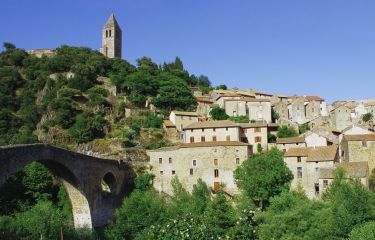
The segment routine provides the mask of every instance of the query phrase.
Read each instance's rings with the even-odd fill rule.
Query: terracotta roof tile
[[[265,99],[249,98],[241,98],[239,99],[227,99],[223,100],[226,102],[227,101],[236,101],[251,102],[270,102],[270,99]]]
[[[306,157],[308,156],[308,152],[306,147],[301,147],[303,148],[292,148],[288,149],[288,150],[284,155],[284,157]]]
[[[163,123],[166,127],[175,127],[175,125],[169,120],[164,120]]]
[[[267,123],[242,123],[240,124],[239,124],[241,128],[254,128],[263,127],[267,127]]]
[[[238,127],[240,126],[236,124],[231,121],[227,120],[221,120],[219,121],[213,121],[199,122],[193,123],[185,127],[184,129],[191,129],[208,128],[212,128],[229,127]]]
[[[324,101],[324,99],[320,98],[322,97],[316,96],[305,96],[305,98],[309,101]]]
[[[334,161],[336,158],[338,150],[338,146],[336,146],[332,145],[334,146],[318,147],[314,148],[310,148],[308,151],[308,156],[306,161],[310,162],[325,161]]]
[[[280,143],[278,144],[283,143],[281,144],[286,143],[301,143],[305,142],[305,138],[303,136],[301,137],[297,137],[281,138],[277,138],[277,143]]]
[[[206,147],[223,146],[251,146],[247,143],[245,143],[237,141],[218,141],[214,142],[205,142],[189,143],[181,144],[180,147],[183,148],[187,148],[202,147]]]
[[[191,116],[198,116],[200,115],[196,112],[192,112],[180,111],[171,111],[175,113],[175,115]]]
[[[345,141],[375,141],[375,134],[366,134],[362,135],[345,135],[344,138]]]

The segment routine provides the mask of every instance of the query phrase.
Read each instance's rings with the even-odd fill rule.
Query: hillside
[[[99,53],[88,48],[78,47],[61,46],[47,56],[37,56],[9,43],[4,43],[5,51],[0,53],[0,145],[33,143],[40,142],[52,144],[82,152],[116,158],[124,158],[124,149],[129,147],[148,148],[154,148],[167,145],[162,128],[162,117],[172,109],[187,110],[193,110],[196,104],[196,100],[188,87],[198,87],[204,91],[208,91],[211,87],[208,78],[204,76],[196,77],[184,69],[182,61],[177,57],[173,63],[165,63],[159,66],[149,58],[143,57],[137,60],[137,66],[133,65],[124,60],[107,58]],[[151,106],[155,111],[150,111]]]

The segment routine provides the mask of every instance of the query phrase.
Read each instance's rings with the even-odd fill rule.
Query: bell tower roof
[[[114,15],[115,14],[111,14],[104,27],[105,28],[117,28],[121,30],[121,29]]]

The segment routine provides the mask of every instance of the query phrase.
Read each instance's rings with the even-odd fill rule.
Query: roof
[[[229,127],[238,127],[240,126],[236,124],[231,121],[227,120],[221,120],[219,121],[213,121],[199,122],[193,123],[185,127],[184,129],[193,129],[208,128],[212,128]]]
[[[236,141],[217,141],[215,142],[206,142],[188,143],[182,144],[181,143],[180,148],[187,148],[202,147],[206,147],[223,146],[251,146],[247,143]]]
[[[333,161],[336,159],[338,148],[338,146],[337,146],[331,145],[333,146],[326,146],[322,147],[310,148],[308,151],[308,156],[306,161],[308,162],[327,161]]]
[[[277,138],[277,143],[300,143],[305,142],[305,138],[303,136],[301,137],[297,137],[281,138]]]
[[[210,99],[206,97],[197,97],[196,100],[197,98],[197,102],[203,102],[212,103],[214,102]]]
[[[284,157],[307,157],[306,161],[308,162],[329,161],[333,161],[336,159],[338,148],[338,146],[325,146],[321,147],[310,147],[294,148],[290,148],[284,155]]]
[[[263,127],[267,127],[267,123],[242,123],[240,124],[239,124],[241,128],[254,128]]]
[[[104,27],[105,28],[110,28],[115,27],[121,30],[121,29],[114,15],[115,14],[111,14],[111,15],[107,21]]]
[[[309,101],[323,101],[325,100],[318,96],[305,96],[305,100],[306,99]]]
[[[252,102],[270,102],[270,99],[266,99],[252,98],[241,98],[239,99],[227,99],[223,100],[226,102],[227,101],[237,101]]]
[[[366,134],[362,135],[345,135],[344,138],[345,141],[375,141],[375,134]]]
[[[369,168],[368,167],[368,163],[364,161],[365,162],[347,162],[335,165],[337,166],[335,167],[341,167],[345,170],[346,176],[346,177],[353,178],[364,178],[368,177]],[[335,169],[333,168],[322,168],[320,169],[319,170],[319,178],[322,179],[334,179],[335,175],[334,174]]]
[[[196,112],[192,112],[180,111],[171,111],[174,113],[175,113],[175,115],[191,116],[198,116],[200,115]]]
[[[306,147],[301,147],[303,148],[292,148],[288,149],[288,150],[284,155],[284,157],[306,157],[308,156],[308,152]]]
[[[175,127],[175,125],[169,120],[164,120],[163,123],[165,126],[166,127]]]

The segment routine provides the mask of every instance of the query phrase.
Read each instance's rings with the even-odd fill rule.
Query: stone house
[[[196,112],[200,115],[206,117],[210,116],[209,115],[209,112],[215,107],[212,100],[208,97],[204,96],[200,97],[197,97],[197,107]]]
[[[369,167],[370,171],[375,168],[375,134],[368,134],[364,135],[345,135],[341,143],[341,157],[343,162],[368,162]]]
[[[341,105],[330,112],[330,114],[331,126],[338,130],[339,131],[341,131],[349,126],[353,125],[352,124],[351,113],[351,109],[343,105]]]
[[[325,137],[318,134],[319,133],[311,132],[311,131],[304,134],[306,145],[308,147],[316,147],[332,145],[332,143],[328,141]]]
[[[273,106],[274,111],[278,114],[280,119],[289,119],[289,114],[288,105],[285,101],[282,101],[275,103]]]
[[[240,141],[240,126],[228,120],[224,120],[220,121],[215,121],[199,122],[191,124],[184,128],[184,142],[187,143],[208,142],[227,141]]]
[[[309,101],[306,105],[306,119],[308,120],[312,120],[321,116],[321,103],[317,101]]]
[[[321,168],[333,168],[335,164],[339,162],[338,150],[338,146],[326,146],[322,147],[313,147],[291,148],[284,154],[284,161],[293,174],[294,178],[291,184],[291,188],[294,189],[298,187],[298,186],[302,186],[306,193],[309,198],[315,198],[320,196],[321,190],[319,183],[320,171]]]
[[[184,128],[186,126],[199,121],[199,116],[197,112],[192,112],[176,111],[172,111],[170,114],[169,119],[176,127],[177,130],[181,132]]]
[[[319,189],[321,190],[322,194],[332,182],[335,178],[335,174],[334,173],[337,167],[341,167],[344,169],[345,173],[345,177],[348,179],[356,179],[360,181],[365,187],[368,187],[369,174],[369,170],[368,163],[366,162],[346,162],[339,164],[335,165],[335,167],[328,168],[324,168],[320,169],[319,176]]]
[[[254,153],[258,153],[257,147],[259,143],[262,148],[264,152],[268,150],[268,125],[265,123],[250,123],[248,124],[240,124],[241,130],[242,128],[241,137],[241,141],[244,142],[248,143],[253,146],[253,151]]]
[[[242,98],[241,95],[233,93],[220,95],[216,98],[214,98],[214,103],[219,105],[220,108],[225,108],[225,100],[237,99],[241,99]]]
[[[242,99],[228,99],[224,100],[224,108],[226,112],[229,116],[248,116],[249,120],[260,121],[272,122],[271,115],[271,107],[270,100],[268,99],[240,98]]]
[[[305,102],[305,98],[301,97],[295,97],[292,101],[290,105],[288,107],[290,120],[299,124],[302,124],[306,122]]]
[[[220,182],[226,185],[224,191],[231,195],[238,193],[238,189],[233,176],[233,171],[245,160],[252,154],[250,145],[246,143],[235,141],[219,141],[215,142],[186,143],[176,147],[163,148],[155,150],[149,150],[150,162],[152,166],[151,173],[155,175],[154,186],[158,191],[172,194],[171,180],[177,176],[180,181],[187,190],[191,192],[198,179],[201,179],[216,191],[219,189]]]
[[[277,148],[281,151],[286,152],[291,148],[302,148],[306,147],[306,144],[305,139],[302,135],[301,137],[279,138],[277,138],[276,143]]]

